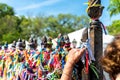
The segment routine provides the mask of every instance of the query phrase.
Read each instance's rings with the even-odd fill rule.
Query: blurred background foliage
[[[0,3],[0,44],[2,44],[7,41],[9,43],[10,43],[14,40],[18,40],[18,38],[26,39],[28,40],[31,35],[37,38],[38,37],[42,37],[44,35],[49,36],[53,38],[56,38],[59,33],[67,34],[68,33],[72,32],[76,30],[78,30],[84,27],[89,27],[89,17],[88,17],[84,15],[79,16],[70,14],[60,14],[56,16],[50,15],[52,16],[47,16],[41,15],[33,17],[17,16],[16,17],[15,12],[13,8],[6,4]],[[108,31],[111,35],[115,35],[119,33],[120,31],[120,20],[115,20],[117,21],[113,21],[111,25],[107,26]],[[120,6],[117,2],[116,4],[116,0],[111,0],[111,2],[108,8],[109,13],[110,11],[110,16],[112,16],[120,13]],[[114,11],[114,6],[115,8],[116,11]]]

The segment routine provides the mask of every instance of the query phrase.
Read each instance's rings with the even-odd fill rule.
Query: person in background
[[[111,79],[112,80],[120,80],[120,34],[118,35],[116,35],[112,42],[109,44],[108,45],[105,50],[104,53],[104,57],[102,57],[101,62],[102,65],[105,72],[106,71],[108,73]]]

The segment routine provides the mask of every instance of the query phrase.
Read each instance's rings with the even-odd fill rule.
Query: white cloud
[[[26,7],[19,8],[15,10],[21,11],[22,10],[27,10],[31,9],[40,8],[46,6],[51,5],[60,1],[61,0],[46,0],[43,2],[37,3],[25,6]]]

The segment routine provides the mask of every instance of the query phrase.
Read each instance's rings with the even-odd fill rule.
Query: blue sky
[[[81,15],[87,15],[86,11],[87,5],[83,3],[88,2],[88,0],[0,0],[0,3],[5,3],[13,7],[15,11],[16,15],[20,16],[18,15],[32,16],[36,16],[41,14],[48,15],[57,15],[61,13],[65,14],[69,14],[67,13],[80,16]],[[102,0],[102,4],[105,8],[104,7],[103,13],[100,19],[104,24],[104,25],[108,25],[112,23],[113,20],[120,19],[120,15],[114,16],[111,18],[110,19],[109,12],[108,13],[107,8],[109,4],[109,0]]]

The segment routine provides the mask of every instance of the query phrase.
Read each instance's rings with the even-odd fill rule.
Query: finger
[[[84,52],[86,49],[87,48],[82,48],[79,52],[79,56],[81,57],[84,53]]]
[[[85,48],[83,48],[82,47],[81,52],[83,52],[87,49]]]
[[[77,52],[83,53],[86,49],[87,48],[84,48],[80,49],[76,49]]]

